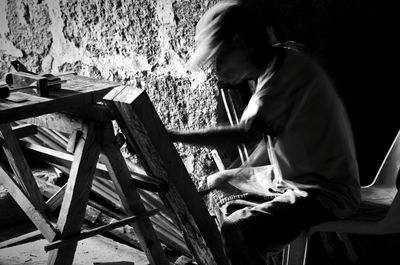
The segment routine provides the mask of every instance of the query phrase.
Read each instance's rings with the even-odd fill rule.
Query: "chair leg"
[[[287,265],[288,261],[288,256],[290,248],[290,245],[288,245],[283,249],[282,254],[282,265]]]
[[[297,238],[290,243],[286,249],[285,248],[283,262],[287,262],[283,265],[306,265],[307,252],[308,248],[308,243],[310,235],[308,231],[309,230],[306,230],[301,233]]]
[[[346,255],[348,259],[351,263],[356,263],[359,259],[359,258],[347,234],[343,234],[337,233],[337,235],[342,242],[346,251]]]

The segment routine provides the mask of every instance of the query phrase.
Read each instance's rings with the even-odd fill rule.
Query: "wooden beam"
[[[134,184],[131,179],[129,170],[119,148],[113,144],[114,136],[112,126],[110,123],[108,127],[104,130],[102,147],[104,155],[104,160],[110,176],[113,181],[116,191],[119,196],[123,206],[128,215],[132,215],[139,216],[145,214],[146,210]],[[151,265],[169,265],[169,263],[158,239],[149,218],[142,218],[131,224],[136,234]]]
[[[24,151],[28,155],[30,155],[43,161],[49,162],[54,164],[61,165],[67,168],[71,167],[73,159],[73,155],[69,154],[65,152],[59,151],[26,141],[22,140],[21,145]],[[151,191],[161,191],[164,189],[163,182],[152,179],[145,175],[134,172],[135,168],[130,167],[130,170],[132,181],[134,181],[137,188],[143,189]],[[98,163],[97,162],[95,175],[102,178],[109,179],[107,168],[104,164]]]
[[[67,184],[66,182],[63,186],[58,189],[58,191],[54,192],[49,198],[46,202],[46,204],[51,212],[52,212],[58,208],[62,203],[62,202],[65,192]]]
[[[13,95],[17,95],[24,99],[22,102],[11,102],[4,99],[0,99],[0,123],[10,122],[35,116],[62,111],[66,109],[73,108],[84,105],[96,103],[101,100],[104,95],[114,87],[121,85],[118,83],[74,75],[64,76],[62,79],[67,81],[60,90],[54,91],[49,91],[49,97],[45,98],[30,94],[21,92],[14,92]]]
[[[22,125],[13,126],[12,129],[17,139],[20,139],[26,137],[31,136],[37,133],[38,132],[37,127],[37,126],[29,124],[20,124]]]
[[[77,235],[59,240],[54,241],[44,246],[45,251],[47,252],[54,249],[88,238],[99,234],[104,233],[127,224],[137,222],[144,218],[151,216],[157,213],[159,211],[156,209],[151,211],[143,213],[139,216],[131,216],[121,220],[89,230],[81,232]]]
[[[78,117],[91,120],[94,121],[103,122],[107,122],[113,120],[113,118],[110,112],[106,106],[99,103],[95,104],[91,104],[79,106],[79,108],[72,108],[65,110],[62,111],[63,113],[72,115]]]
[[[0,242],[0,250],[1,248],[10,247],[16,245],[21,244],[25,242],[34,240],[38,238],[43,238],[43,236],[40,230],[35,230],[31,232],[29,232],[27,233],[10,239]]]
[[[86,206],[88,201],[89,195],[97,161],[100,153],[100,148],[95,139],[96,131],[99,130],[94,123],[90,123],[82,129],[83,134],[78,143],[75,153],[74,160],[72,164],[71,171],[61,208],[57,224],[61,238],[73,236],[80,233],[82,223],[85,213]],[[77,244],[76,242],[51,251],[49,257],[48,265],[65,265],[72,264]]]
[[[182,237],[181,232],[177,229],[176,225],[167,214],[169,213],[162,201],[153,197],[156,196],[148,191],[142,190],[138,190],[141,198],[144,203],[147,210],[156,208],[162,210],[159,214],[150,218],[159,238],[165,245],[186,255],[191,255]],[[99,223],[105,224],[110,222],[106,217],[104,220],[104,213],[114,218],[119,219],[123,218],[122,214],[117,214],[93,201],[89,200],[88,204],[102,211],[102,214],[98,218],[103,218]],[[110,231],[110,233],[132,244],[137,248],[142,249],[137,238],[132,236],[129,232],[124,232],[124,229],[115,229],[117,230]],[[56,194],[46,202],[49,208],[53,209],[57,207],[61,204],[63,194],[65,190],[65,186],[58,191],[57,196]],[[96,178],[93,180],[92,190],[96,182]],[[69,174],[69,170],[62,169],[65,173]],[[108,181],[105,178],[104,181]],[[108,192],[112,192],[110,189]],[[104,180],[102,179],[97,179],[98,180]],[[115,191],[114,187],[113,191]]]
[[[164,126],[161,121],[150,100],[144,90],[126,86],[121,86],[114,89],[103,98],[110,109],[127,139],[127,143],[132,147],[142,162],[149,176],[162,179],[169,183],[169,190],[164,194],[177,217],[177,220],[183,232],[187,244],[199,265],[212,264],[227,265],[229,262],[223,251],[220,235],[214,220],[210,216],[187,171],[173,144],[170,140]]]
[[[0,181],[21,208],[31,220],[34,224],[41,232],[48,241],[52,241],[57,237],[58,232],[42,213],[39,211],[37,209],[31,200],[26,195],[21,189],[9,172],[6,171],[0,163]]]
[[[36,209],[42,213],[45,213],[46,209],[46,206],[43,198],[36,183],[29,165],[24,156],[20,146],[18,140],[15,135],[11,128],[10,124],[0,124],[0,139],[2,139],[2,146],[10,165],[16,176],[18,181],[25,193],[28,195]]]

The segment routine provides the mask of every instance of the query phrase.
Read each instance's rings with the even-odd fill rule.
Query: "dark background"
[[[298,5],[285,6],[286,1],[281,0],[279,8],[283,10],[281,15],[284,26],[282,30],[285,39],[301,42],[325,66],[332,78],[348,112],[353,127],[361,180],[362,185],[369,184],[375,176],[396,134],[400,128],[399,124],[398,95],[398,78],[400,74],[396,73],[398,66],[394,58],[397,54],[396,35],[396,24],[390,20],[395,19],[396,15],[392,16],[388,11],[390,7],[385,6],[366,2],[342,0],[330,1],[316,1],[310,0],[296,1]]]

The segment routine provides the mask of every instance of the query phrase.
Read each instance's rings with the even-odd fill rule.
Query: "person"
[[[267,264],[266,253],[279,253],[290,241],[294,239],[306,228],[325,221],[348,217],[356,210],[360,202],[360,183],[352,130],[345,108],[329,76],[319,63],[306,52],[283,43],[277,43],[271,29],[275,21],[262,13],[257,1],[221,1],[208,10],[198,22],[196,32],[196,49],[190,61],[191,65],[200,66],[212,63],[219,80],[228,85],[236,85],[245,81],[255,84],[254,90],[238,124],[233,126],[220,126],[193,131],[168,130],[172,141],[207,146],[228,147],[247,142],[262,137],[267,140],[267,145],[243,166],[218,172],[207,177],[206,185],[207,189],[217,189],[225,183],[230,183],[245,194],[258,196],[256,202],[243,196],[237,201],[240,206],[224,210],[221,231],[225,251],[232,265],[242,264]]]

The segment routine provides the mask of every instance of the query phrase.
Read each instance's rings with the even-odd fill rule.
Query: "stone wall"
[[[150,96],[163,122],[168,128],[190,129],[214,126],[226,119],[215,84],[215,78],[210,71],[195,73],[188,72],[184,65],[193,51],[195,25],[202,14],[218,0],[132,0],[1,0],[0,8],[0,79],[11,69],[10,60],[19,59],[31,70],[37,72],[55,72],[72,70],[82,75],[106,79],[144,88]],[[371,57],[367,42],[362,42],[371,28],[363,24],[359,0],[276,0],[277,13],[282,23],[282,40],[294,40],[305,44],[307,49],[327,68],[337,86],[339,92],[344,99],[354,126],[361,163],[361,170],[369,171],[377,169],[387,145],[392,139],[392,132],[384,136],[381,131],[368,130],[369,116],[376,115],[376,111],[369,110],[371,103],[376,101],[376,95],[359,97],[372,82],[360,82],[364,76],[363,70]],[[178,149],[190,173],[195,177],[216,169],[208,149],[178,144]],[[371,148],[370,141],[361,139],[366,132],[386,139],[385,144],[372,143],[372,148],[377,150],[376,156],[365,153]]]
[[[184,66],[193,48],[194,27],[199,18],[213,1],[179,1],[166,0],[114,1],[72,1],[10,0],[0,2],[0,57],[0,79],[11,69],[9,62],[17,58],[33,72],[51,72],[74,71],[81,75],[105,79],[135,86],[145,89],[154,103],[156,109],[165,125],[170,128],[189,129],[215,126],[221,113],[217,90],[215,86],[215,79],[210,72],[190,73]],[[194,176],[205,175],[216,168],[208,149],[176,144],[189,172]]]

